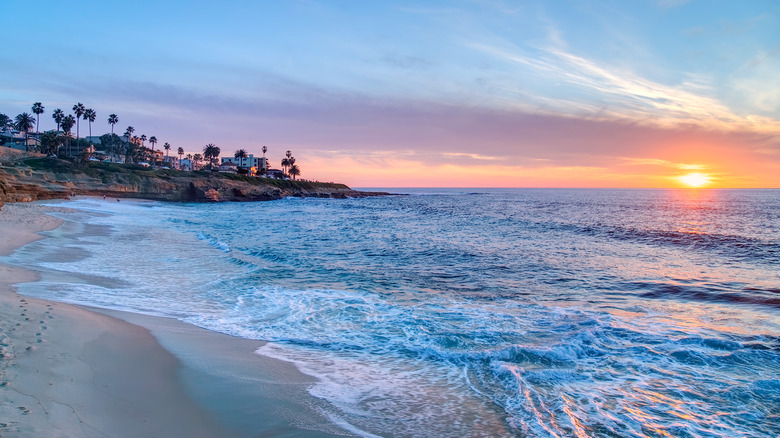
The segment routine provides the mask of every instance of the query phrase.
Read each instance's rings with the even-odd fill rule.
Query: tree
[[[244,149],[238,149],[240,150],[236,150],[234,154],[234,158],[240,159],[244,159],[248,158],[248,155],[246,150]]]
[[[86,109],[84,112],[83,118],[88,121],[89,129],[89,134],[90,138],[92,136],[91,131],[91,123],[95,122],[96,117],[96,113],[93,109],[89,108],[91,109]]]
[[[124,136],[128,138],[128,143],[131,142],[132,136],[135,131],[135,128],[129,125],[124,134]]]
[[[62,144],[64,140],[64,137],[59,135],[57,132],[52,132],[50,131],[43,134],[40,139],[40,143],[41,153],[48,155],[52,155],[56,154],[59,148]]]
[[[221,152],[220,148],[214,144],[208,143],[203,149],[203,158],[209,162],[209,169],[212,169],[219,156]]]
[[[70,156],[71,153],[70,148],[71,144],[70,140],[71,134],[71,130],[74,124],[76,124],[76,120],[73,115],[67,115],[62,119],[61,124],[62,129],[67,140],[67,145],[66,155]]]
[[[1,114],[0,112],[0,130],[2,130],[7,127],[12,125],[12,119],[8,116],[5,114]]]
[[[294,164],[294,160],[292,161],[291,162],[292,155],[291,151],[288,149],[285,153],[286,158],[282,160],[281,164],[283,168],[283,172],[286,172],[288,168]]]
[[[141,146],[144,146],[144,142],[147,140],[147,136],[144,134],[142,134],[139,138],[141,142]]]
[[[43,106],[41,102],[35,102],[32,106],[31,110],[35,115],[36,113],[36,133],[40,132],[39,131],[39,124],[40,114],[44,113],[44,111],[45,107]]]
[[[194,165],[193,170],[196,170],[200,168],[200,162],[201,162],[203,158],[201,154],[197,153],[193,155]]]
[[[179,156],[179,161],[183,160],[182,159],[182,155],[184,154],[184,149],[182,147],[178,147],[177,152]],[[188,157],[189,159],[189,156]]]
[[[119,121],[119,119],[117,115],[115,114],[110,114],[108,118],[108,122],[111,126],[111,134],[115,133],[114,132],[114,125],[118,123]]]
[[[79,136],[79,121],[80,119],[83,115],[86,109],[84,105],[81,103],[77,103],[77,104],[73,106],[72,110],[74,111],[76,123],[77,131],[76,138],[78,142]]]
[[[124,154],[124,143],[117,134],[105,134],[100,137],[100,142],[103,149],[108,153],[114,157],[118,157]]]
[[[289,174],[292,178],[294,181],[296,176],[300,175],[300,170],[298,166],[294,164],[292,164],[289,169],[288,172]]]
[[[59,133],[60,129],[60,125],[62,122],[65,116],[64,112],[60,109],[56,108],[52,114],[52,117],[55,121],[57,125],[57,132]]]
[[[152,165],[155,165],[156,161],[156,156],[154,153],[154,147],[158,140],[157,139],[155,136],[151,136],[149,139],[150,142],[152,146],[151,148],[152,156]]]
[[[28,150],[27,142],[28,138],[28,134],[35,124],[35,118],[30,114],[24,112],[24,113],[17,115],[15,119],[15,125],[16,129],[25,133],[25,150]]]
[[[163,148],[165,149],[166,153],[166,158],[168,158],[169,152],[171,148],[171,145],[167,142],[165,142]]]

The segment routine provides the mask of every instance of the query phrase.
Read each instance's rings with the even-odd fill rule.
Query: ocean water
[[[780,435],[780,190],[437,190],[404,190],[410,195],[342,200],[290,199],[264,203],[182,204],[81,199],[67,204],[74,212],[57,214],[67,222],[9,258],[50,273],[41,282],[22,285],[21,292],[54,300],[170,317],[234,336],[270,341],[256,353],[282,359],[318,379],[307,391],[325,402],[324,414],[347,433],[361,436],[680,437],[775,437]]]

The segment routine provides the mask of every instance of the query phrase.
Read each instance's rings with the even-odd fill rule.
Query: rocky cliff
[[[291,196],[304,197],[340,198],[386,195],[382,193],[355,191],[343,184],[300,181],[286,181],[204,171],[184,172],[173,170],[151,170],[138,166],[129,166],[109,163],[91,162],[81,165],[54,158],[31,158],[0,166],[0,205],[4,202],[25,202],[50,199],[67,198],[71,195],[84,195],[147,199],[182,202],[267,201]]]

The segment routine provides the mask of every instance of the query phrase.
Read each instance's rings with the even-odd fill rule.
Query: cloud
[[[753,130],[763,132],[780,133],[780,122],[766,118],[759,122],[754,118],[735,115],[730,109],[713,97],[714,91],[703,77],[690,76],[689,80],[675,86],[666,85],[646,79],[632,72],[592,61],[557,48],[545,48],[534,56],[489,45],[472,43],[471,47],[499,58],[523,65],[553,81],[561,81],[604,100],[606,107],[597,114],[592,111],[588,114],[576,113],[572,115],[589,117],[619,119],[641,123],[650,123],[665,127],[693,124],[710,129],[727,130]],[[571,101],[545,97],[550,112],[572,114]],[[579,105],[580,110],[588,105]]]

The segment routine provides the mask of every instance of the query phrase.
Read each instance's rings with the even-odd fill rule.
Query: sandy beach
[[[85,308],[26,297],[15,293],[13,284],[36,280],[37,272],[0,264],[0,437],[135,437],[326,436],[343,434],[316,411],[316,402],[305,393],[310,380],[288,364],[254,355],[261,342],[240,339],[207,331],[170,319]],[[16,248],[43,237],[35,233],[56,228],[62,221],[43,213],[55,208],[34,203],[6,204],[0,212],[0,256],[6,256]]]

